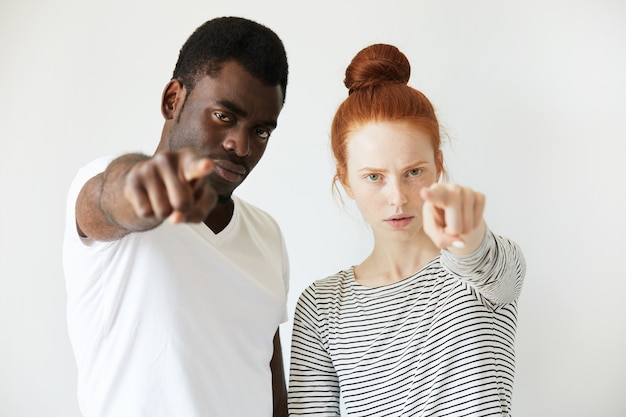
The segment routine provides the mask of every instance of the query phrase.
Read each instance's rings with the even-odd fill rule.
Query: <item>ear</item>
[[[348,182],[344,171],[343,176],[342,174],[343,170],[338,166],[336,169],[336,173],[333,179],[333,188],[339,192],[339,183],[349,198],[354,199],[352,190]]]
[[[163,117],[167,120],[173,119],[177,111],[177,107],[181,106],[184,101],[185,89],[179,80],[173,79],[165,86],[162,96],[161,110]]]
[[[354,194],[348,182],[346,181],[347,182],[340,181],[341,184],[349,198],[353,199],[354,201]]]
[[[435,161],[437,172],[437,181],[438,183],[440,179],[443,172],[443,152],[439,149],[435,154]]]

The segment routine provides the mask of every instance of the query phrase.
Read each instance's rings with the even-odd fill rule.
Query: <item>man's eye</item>
[[[226,115],[222,113],[218,112],[215,112],[214,114],[216,118],[222,121],[226,122],[230,121],[230,118]]]
[[[256,129],[255,132],[257,136],[264,140],[266,140],[270,138],[271,134],[271,132],[265,129]]]

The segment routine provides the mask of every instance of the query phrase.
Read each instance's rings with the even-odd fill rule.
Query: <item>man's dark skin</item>
[[[76,221],[78,233],[82,236],[102,241],[117,240],[130,233],[153,229],[166,220],[174,223],[203,221],[215,234],[221,232],[232,219],[234,205],[231,194],[257,164],[265,151],[270,134],[276,128],[284,97],[280,85],[266,85],[250,74],[237,61],[228,61],[222,64],[221,70],[212,76],[200,74],[190,94],[179,80],[171,80],[165,87],[162,98],[161,110],[165,120],[159,145],[152,157],[136,154],[125,155],[113,161],[105,171],[88,181],[79,194],[76,205]],[[274,405],[274,416],[287,416],[286,388],[279,333],[278,328],[274,336],[274,354],[271,362]]]

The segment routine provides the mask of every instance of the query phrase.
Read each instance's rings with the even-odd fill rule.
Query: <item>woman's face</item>
[[[437,167],[442,165],[441,152],[433,149],[430,136],[422,129],[403,121],[392,122],[372,122],[358,129],[348,138],[347,153],[347,177],[344,184],[347,194],[354,199],[365,221],[371,226],[375,236],[382,234],[389,234],[406,237],[422,231],[422,210],[423,200],[419,197],[420,188],[428,186],[437,181],[440,173]]]

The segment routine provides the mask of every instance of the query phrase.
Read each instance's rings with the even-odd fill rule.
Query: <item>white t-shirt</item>
[[[204,223],[172,225],[166,222],[152,231],[130,234],[115,242],[100,242],[79,237],[76,230],[74,205],[79,191],[88,179],[104,169],[111,158],[97,160],[80,170],[69,191],[63,257],[66,278],[68,327],[78,369],[78,399],[81,410],[86,417],[142,417],[272,416],[272,387],[269,363],[273,353],[273,337],[280,323],[287,320],[288,260],[282,234],[274,218],[236,197],[233,219],[224,230],[215,235]]]

